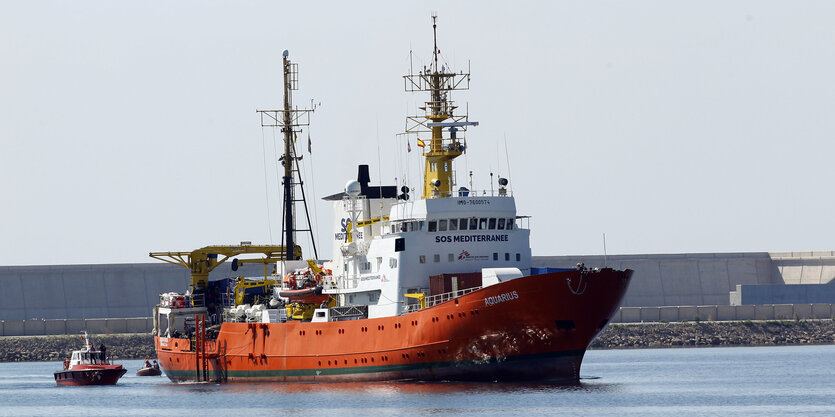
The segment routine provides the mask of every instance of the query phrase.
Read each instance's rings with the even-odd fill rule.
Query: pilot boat
[[[117,382],[126,372],[122,365],[111,364],[106,356],[105,352],[97,349],[92,344],[86,330],[83,334],[84,346],[79,350],[72,350],[70,358],[64,361],[64,369],[54,372],[54,378],[58,385],[115,385]]]

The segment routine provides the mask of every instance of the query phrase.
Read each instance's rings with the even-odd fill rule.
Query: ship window
[[[507,218],[506,229],[508,230],[512,230],[513,228],[514,223],[514,219],[510,218],[508,220]]]
[[[453,262],[454,260],[454,254],[450,253],[449,255],[448,253],[448,262]]]
[[[471,218],[469,224],[469,230],[476,230],[478,226],[478,219],[476,218]]]
[[[420,255],[419,257],[419,261],[422,265],[423,264],[426,262],[426,259],[425,255]]]
[[[459,229],[462,230],[467,230],[468,224],[468,220],[469,219],[463,218],[459,220]]]
[[[505,261],[509,261],[510,259],[510,255],[509,253],[505,253]]]
[[[415,230],[422,230],[424,222],[425,221],[418,221],[420,222],[416,222],[417,226],[417,229]]]
[[[493,256],[493,260],[496,261],[498,260],[498,253],[495,253],[494,251]]]
[[[504,230],[505,228],[505,220],[504,218],[500,218],[499,220],[498,218],[497,229],[500,230]]]
[[[428,223],[428,231],[431,232],[436,232],[437,230],[437,222],[434,220],[430,220]]]
[[[440,262],[440,256],[439,254],[435,254],[433,258],[435,263]]]
[[[493,230],[497,229],[496,228],[496,218],[490,218],[489,220],[488,229]]]
[[[519,253],[516,253],[516,260],[518,263],[521,259],[521,257]]]
[[[443,220],[438,220],[438,231],[446,231],[447,229],[447,220],[445,219],[441,219]]]
[[[479,230],[483,230],[487,229],[487,218],[481,218],[479,221]]]
[[[458,219],[449,219],[449,229],[450,231],[454,231],[457,230],[458,223]]]
[[[354,296],[352,293],[350,296],[349,294],[348,301],[349,303],[353,303],[354,301]]]
[[[392,269],[397,268],[397,259],[395,258],[390,258],[389,263],[389,267],[392,268]]]
[[[394,248],[395,252],[405,251],[405,239],[403,238],[396,238],[395,241],[395,246]]]
[[[374,303],[378,301],[379,299],[379,292],[376,291],[368,293],[368,299],[370,303]]]

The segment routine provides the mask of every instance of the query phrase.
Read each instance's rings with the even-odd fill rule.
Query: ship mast
[[[466,151],[466,141],[462,134],[468,126],[477,126],[479,122],[469,122],[467,114],[455,115],[456,107],[450,97],[452,90],[469,90],[470,74],[461,72],[457,73],[451,72],[444,66],[439,64],[440,51],[437,45],[437,15],[433,14],[433,62],[417,74],[404,75],[405,88],[407,92],[430,92],[430,99],[420,109],[424,111],[424,115],[407,117],[406,132],[419,134],[424,133],[431,133],[428,149],[424,148],[425,168],[424,172],[423,199],[451,197],[455,183],[454,171],[452,161]],[[444,138],[444,129],[447,129],[448,136]]]
[[[314,258],[318,258],[311,222],[302,184],[298,162],[302,157],[296,155],[295,146],[296,134],[301,132],[301,126],[309,126],[309,114],[315,110],[293,108],[292,101],[292,90],[298,90],[298,64],[289,61],[289,53],[286,49],[283,53],[283,87],[284,101],[282,110],[260,110],[256,111],[261,115],[261,127],[280,127],[284,137],[284,152],[280,160],[284,168],[282,180],[283,193],[282,244],[286,249],[285,260],[296,260],[301,258],[294,251],[296,244],[296,231],[309,231],[314,253]],[[295,202],[302,202],[307,220],[307,229],[296,229],[295,220]],[[298,186],[301,194],[300,200],[295,197],[296,186]]]

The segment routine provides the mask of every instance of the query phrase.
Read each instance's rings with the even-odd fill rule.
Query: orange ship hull
[[[519,278],[489,286],[441,304],[402,316],[318,323],[291,321],[284,323],[223,323],[216,340],[207,340],[202,348],[195,349],[193,340],[155,337],[156,352],[166,374],[172,381],[310,381],[483,380],[493,381],[524,380],[577,382],[584,351],[613,315],[626,291],[632,272],[603,269],[599,271],[563,271]]]

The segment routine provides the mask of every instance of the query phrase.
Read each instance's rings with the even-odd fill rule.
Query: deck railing
[[[434,306],[454,299],[464,295],[478,290],[483,287],[478,286],[465,289],[429,296],[425,298],[425,304],[426,308]],[[403,306],[403,314],[406,314],[420,310],[420,303],[416,303]]]

